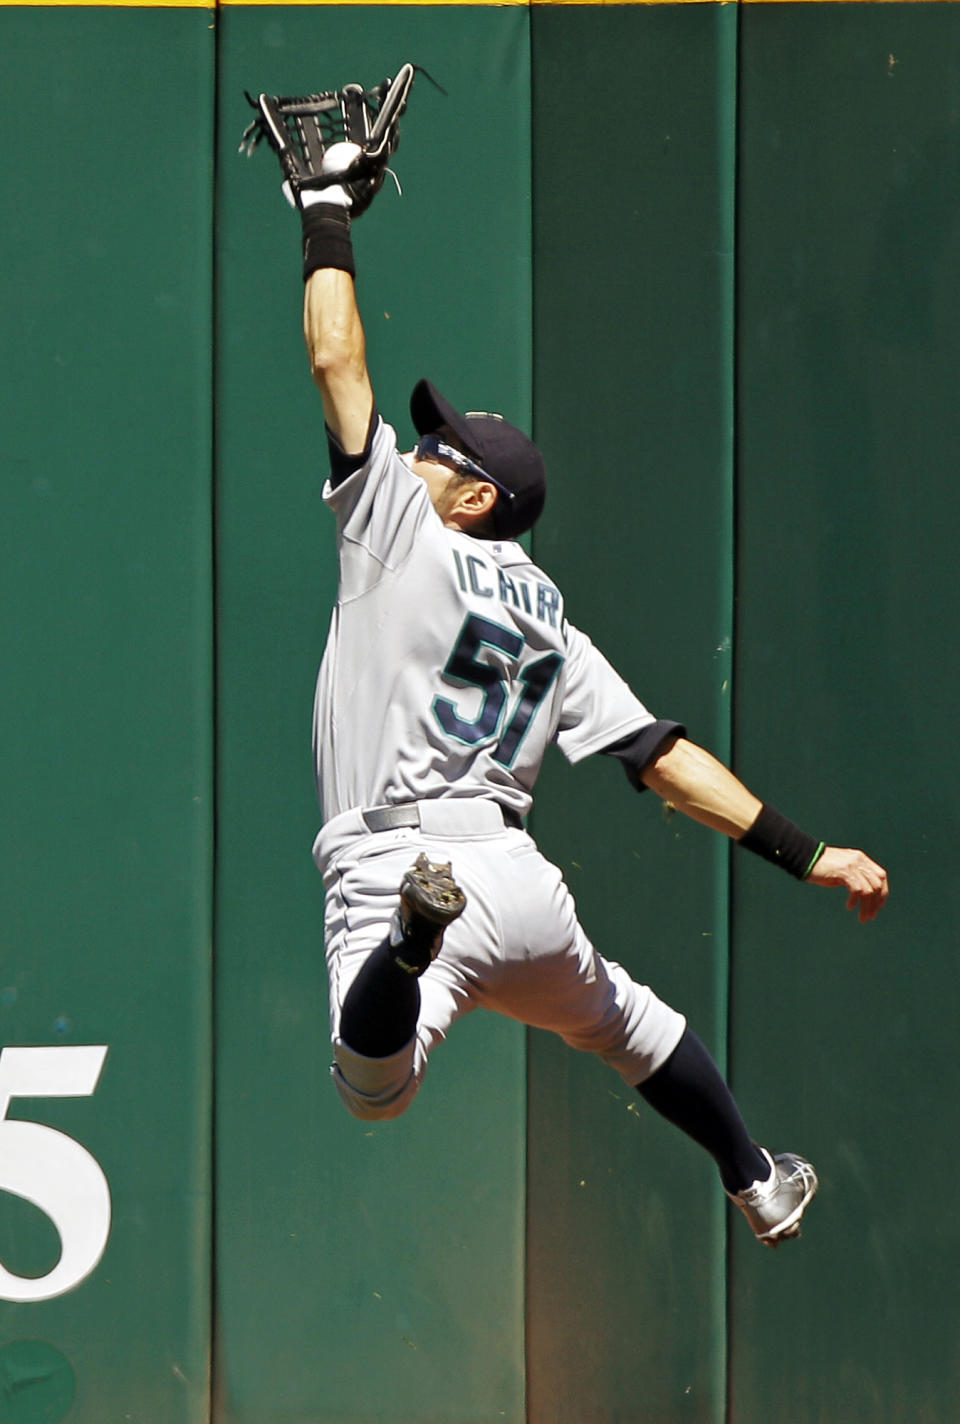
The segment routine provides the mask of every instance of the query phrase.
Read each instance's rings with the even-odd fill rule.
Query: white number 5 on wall
[[[0,1190],[28,1200],[51,1219],[61,1239],[61,1256],[55,1267],[43,1277],[33,1279],[16,1276],[0,1265],[0,1299],[15,1302],[43,1301],[70,1291],[92,1272],[103,1254],[110,1232],[111,1202],[109,1187],[101,1167],[88,1151],[68,1135],[42,1124],[5,1118],[12,1098],[89,1096],[95,1091],[108,1048],[101,1046],[6,1047],[0,1051]]]

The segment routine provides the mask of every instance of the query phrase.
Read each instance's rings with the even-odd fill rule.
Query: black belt
[[[361,811],[362,819],[370,832],[379,832],[403,828],[419,828],[422,823],[417,803],[405,803],[399,805],[375,807]],[[523,823],[519,814],[511,808],[499,806],[505,826],[517,829],[523,829]]]

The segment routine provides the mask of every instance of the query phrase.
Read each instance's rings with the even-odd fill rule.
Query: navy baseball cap
[[[427,380],[423,379],[416,384],[410,399],[410,411],[414,426],[419,435],[433,434],[442,426],[449,427],[471,457],[500,485],[512,493],[513,498],[508,500],[499,496],[493,510],[493,523],[496,534],[503,539],[513,539],[531,528],[542,513],[546,492],[546,472],[541,452],[528,436],[496,413],[470,411],[461,415]]]

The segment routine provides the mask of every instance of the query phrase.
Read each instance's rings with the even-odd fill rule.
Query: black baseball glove
[[[383,184],[389,159],[399,144],[399,120],[405,109],[417,67],[406,62],[394,77],[367,91],[358,84],[347,84],[340,90],[298,97],[245,96],[258,113],[243,134],[239,152],[250,155],[264,137],[278,155],[289,192],[297,207],[302,207],[301,192],[340,184],[349,196],[351,217],[358,216],[368,207]],[[330,154],[332,147],[342,144],[354,145]]]

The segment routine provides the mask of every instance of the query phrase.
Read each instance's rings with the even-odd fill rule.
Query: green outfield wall
[[[211,623],[212,232],[213,34],[203,11],[4,8],[0,12],[3,128],[0,305],[2,309],[2,753],[0,757],[0,955],[0,1261],[0,1419],[13,1424],[136,1420],[193,1424],[208,1417],[211,1181],[210,995],[214,723]]]
[[[953,554],[958,436],[960,193],[960,9],[948,6],[750,7],[742,31],[739,243],[737,760],[742,772],[832,841],[864,844],[889,865],[893,894],[888,914],[865,932],[817,895],[797,895],[737,860],[732,1038],[734,1078],[762,1133],[780,1121],[822,1166],[823,1192],[803,1243],[806,1257],[768,1263],[733,1237],[732,1364],[739,1418],[755,1419],[776,1389],[780,1420],[948,1421],[957,1410],[957,1360],[949,1284],[958,1260],[957,1233],[950,1226],[931,1250],[916,1195],[916,1173],[944,1181],[955,1171],[957,1145],[947,1125],[956,1096],[955,1012],[960,918],[946,885],[958,821],[952,794],[957,679],[950,651],[959,630]],[[789,1294],[803,1325],[789,1341],[768,1309],[774,1283]]]
[[[4,711],[0,761],[0,1424],[944,1424],[955,1424],[960,1383],[953,1298],[960,1238],[940,1185],[956,1176],[958,915],[953,892],[955,671],[960,239],[960,6],[954,3],[255,4],[0,6],[2,479],[0,514]],[[472,1015],[439,1051],[414,1109],[395,1123],[358,1124],[331,1090],[310,732],[313,684],[336,583],[331,533],[319,496],[326,461],[322,418],[301,345],[298,233],[269,154],[238,158],[248,90],[302,92],[355,78],[373,84],[410,57],[447,90],[418,79],[395,164],[404,196],[386,188],[356,231],[358,285],[379,409],[408,438],[408,390],[425,374],[456,401],[500,411],[533,431],[549,462],[551,499],[532,551],[564,589],[569,609],[651,707],[734,764],[750,786],[820,837],[863,847],[889,866],[894,894],[880,922],[860,928],[836,895],[798,885],[629,788],[616,764],[546,762],[532,829],[566,874],[595,943],[682,1010],[728,1072],[758,1140],[811,1155],[823,1185],[800,1244],[769,1253],[728,1212],[710,1162],[597,1063],[494,1016]]]
[[[730,734],[731,679],[733,262],[736,8],[692,6],[543,9],[534,11],[534,412],[552,478],[550,515],[535,535],[535,555],[564,588],[570,620],[588,629],[657,714],[688,720],[690,732],[724,755]],[[528,1236],[529,1418],[543,1424],[642,1419],[721,1419],[724,1399],[724,1209],[709,1159],[642,1109],[641,1099],[595,1061],[578,1061],[553,1037],[532,1033],[529,1049]],[[651,797],[636,799],[615,762],[568,768],[559,756],[545,767],[534,832],[567,874],[584,924],[600,949],[682,1009],[717,1054],[724,1055],[728,945],[726,845],[691,824],[681,826]],[[617,96],[604,125],[604,158],[597,164],[597,128],[587,119],[570,132],[571,95],[600,95]]]

